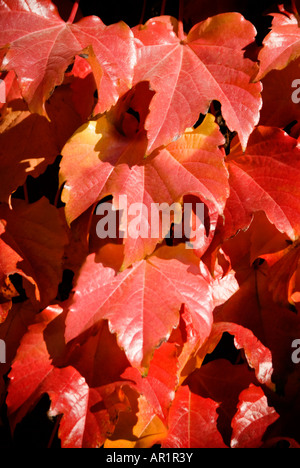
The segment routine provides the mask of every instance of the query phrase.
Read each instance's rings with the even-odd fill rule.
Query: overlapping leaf
[[[267,263],[263,264],[258,268],[248,263],[246,257],[243,262],[239,265],[239,269],[241,269],[240,288],[228,301],[215,311],[215,323],[225,321],[234,323],[250,330],[253,334],[261,343],[265,347],[271,352],[273,372],[272,375],[272,382],[276,384],[276,388],[281,388],[285,380],[293,365],[291,358],[291,342],[299,336],[300,326],[299,317],[288,308],[279,303],[274,302],[273,295],[269,290],[269,283],[271,284],[272,277],[269,272]],[[249,244],[244,247],[249,250]],[[258,352],[259,348],[255,351]]]
[[[34,320],[36,312],[30,301],[27,300],[26,302],[13,305],[4,322],[0,324],[0,338],[5,344],[6,350],[5,363],[1,363],[1,379],[0,388],[3,384],[5,390],[4,382],[5,378],[11,367],[12,362],[15,357],[18,348],[23,335],[27,332],[27,328]]]
[[[270,273],[269,290],[272,292],[275,302],[288,306],[299,302],[300,297],[299,295],[300,291],[299,274],[299,264],[300,254],[298,242],[296,242],[283,250],[269,254],[261,255],[267,261],[270,266]]]
[[[190,17],[196,2],[180,2],[193,28],[185,35],[182,22],[166,16],[154,18],[132,29],[123,23],[105,26],[99,17],[87,17],[73,24],[77,3],[66,23],[50,0],[0,0],[0,53],[1,63],[0,101],[0,202],[0,246],[0,338],[7,347],[6,359],[0,358],[0,398],[6,405],[12,431],[47,393],[50,400],[49,416],[59,423],[58,436],[62,447],[148,448],[159,443],[163,448],[238,447],[272,447],[282,442],[299,447],[299,374],[292,342],[300,337],[299,306],[300,162],[298,109],[291,96],[298,68],[299,44],[298,16],[280,9],[258,55],[260,71],[256,62],[255,27],[239,13],[225,13],[206,19],[209,6],[205,1],[200,12],[202,23],[195,24],[198,13]],[[60,182],[54,206],[31,191],[31,175],[38,178],[62,151]],[[197,224],[199,203],[204,208],[195,243],[186,231],[177,237],[177,218],[188,219],[187,202],[192,206],[189,228]],[[118,217],[115,228],[127,234],[103,238],[103,207]],[[24,182],[37,203],[17,200]],[[159,230],[152,235],[154,207]],[[163,211],[169,211],[167,223],[163,226]],[[49,179],[51,189],[56,189],[57,180]],[[219,10],[238,3],[230,0]],[[286,89],[279,93],[277,79]],[[132,237],[131,226],[141,235]]]
[[[130,367],[122,374],[122,378],[132,382],[131,384],[140,394],[144,396],[151,407],[154,414],[158,416],[163,423],[167,426],[167,419],[169,408],[175,396],[175,391],[178,386],[177,367],[178,369],[178,353],[176,344],[165,343],[155,351],[147,376],[141,376],[137,369]]]
[[[115,103],[121,93],[127,90],[131,83],[135,56],[132,34],[128,26],[123,23],[106,27],[100,19],[95,16],[84,18],[74,25],[61,19],[57,10],[50,0],[43,0],[42,2],[18,0],[2,0],[0,4],[0,46],[7,51],[2,64],[3,69],[16,71],[22,93],[28,104],[31,111],[46,115],[45,102],[50,96],[55,87],[62,83],[65,71],[72,62],[76,54],[80,53],[89,46],[93,47],[92,64],[94,55],[98,60],[94,64],[99,93],[99,111],[104,111]],[[102,65],[101,72],[97,69],[98,61]],[[22,24],[22,28],[16,28],[16,24]]]
[[[112,335],[104,329],[97,339],[89,342],[80,357],[73,356],[72,361],[75,366],[57,367],[53,365],[48,349],[55,349],[56,359],[63,356],[64,346],[58,350],[57,343],[61,330],[55,324],[63,310],[58,306],[49,307],[40,314],[34,324],[30,326],[28,331],[23,338],[10,372],[10,378],[9,395],[7,400],[12,428],[14,430],[16,425],[30,409],[34,407],[43,394],[47,393],[51,401],[49,416],[54,417],[62,414],[59,429],[59,435],[63,448],[88,448],[101,446],[108,434],[112,433],[119,411],[127,411],[127,398],[122,395],[121,382],[110,381],[110,376],[97,371],[94,367],[94,361],[91,362],[90,372],[85,364],[83,369],[87,378],[84,378],[80,372],[82,356],[93,348],[97,352],[97,347],[105,350],[104,343],[111,345],[107,348],[111,350],[113,339]],[[111,375],[117,375],[118,369],[113,369]],[[100,352],[100,359],[103,359],[104,354]],[[29,384],[24,385],[28,378]],[[46,333],[47,340],[45,340],[44,333]],[[50,332],[46,330],[51,327]]]
[[[251,79],[257,72],[256,65],[248,59],[244,58],[243,49],[254,41],[256,32],[252,25],[236,12],[215,16],[194,26],[186,37],[177,37],[177,26],[175,19],[163,17],[150,19],[145,25],[133,29],[137,42],[137,64],[135,68],[134,83],[146,80],[150,82],[151,87],[156,93],[151,103],[149,115],[146,122],[148,141],[148,154],[154,149],[171,141],[183,133],[186,127],[194,125],[201,113],[205,114],[212,100],[221,101],[223,115],[230,130],[237,132],[244,148],[254,127],[258,122],[261,103],[260,93],[261,87],[259,83],[251,83]]]
[[[259,448],[262,444],[262,438],[267,429],[279,416],[274,408],[270,407],[268,404],[267,398],[262,389],[251,384],[250,384],[249,388],[244,390],[240,395],[240,399],[238,407],[238,411],[232,421],[233,432],[232,436],[231,445],[232,448]]]
[[[209,281],[209,276],[205,277],[201,275],[199,260],[194,256],[192,252],[182,247],[175,249],[164,247],[152,256],[135,264],[121,273],[117,274],[114,269],[95,263],[95,255],[91,254],[82,268],[76,285],[72,303],[69,307],[66,323],[66,340],[70,341],[94,326],[102,319],[109,319],[110,331],[117,334],[119,344],[124,350],[131,364],[142,371],[147,368],[155,348],[168,339],[173,328],[178,325],[180,308],[183,303],[188,307],[193,316],[193,325],[200,335],[202,342],[206,339],[210,332],[212,323],[212,310],[213,306]]]
[[[263,41],[263,47],[260,52],[258,57],[260,62],[260,68],[257,79],[261,79],[265,76],[272,70],[281,70],[287,66],[292,61],[299,57],[300,51],[300,33],[298,21],[294,14],[288,12],[281,8],[282,12],[272,14],[273,17],[272,28],[270,32]]]
[[[61,183],[66,180],[61,198],[66,204],[66,215],[69,223],[101,198],[111,195],[115,197],[114,204],[117,209],[121,209],[118,201],[120,196],[127,196],[125,209],[127,222],[125,244],[124,268],[152,253],[158,242],[164,238],[170,229],[170,224],[162,226],[160,207],[164,204],[170,206],[174,203],[182,203],[183,195],[190,193],[198,196],[201,201],[208,204],[210,216],[222,214],[229,191],[223,152],[219,147],[223,142],[223,138],[218,129],[213,117],[209,114],[201,125],[195,130],[185,132],[182,137],[157,153],[153,153],[149,158],[144,158],[147,143],[142,129],[135,138],[123,138],[105,116],[96,121],[92,121],[79,129],[63,149],[63,159],[61,165]],[[135,203],[140,203],[138,224],[140,232],[145,232],[141,226],[146,226],[147,235],[131,236],[127,228],[137,217],[139,213],[130,213],[130,206]],[[149,228],[154,210],[158,220],[155,232]],[[147,210],[146,215],[142,210],[142,205]]]
[[[297,140],[291,137],[281,130],[270,127],[257,127],[251,136],[245,154],[237,141],[228,159],[228,167],[230,175],[230,182],[231,194],[228,200],[225,212],[225,230],[229,236],[244,228],[249,226],[253,213],[264,210],[270,222],[274,224],[278,230],[287,234],[291,239],[295,239],[300,233],[300,214],[298,201],[300,192],[299,178],[300,162],[300,151]]]
[[[274,385],[272,381],[273,366],[272,361],[272,355],[269,349],[262,344],[258,340],[252,332],[244,327],[234,323],[219,322],[213,324],[212,331],[210,336],[202,349],[199,350],[198,356],[202,361],[207,353],[211,353],[215,348],[222,337],[223,333],[231,333],[234,337],[234,344],[237,349],[243,348],[248,363],[251,368],[254,368],[257,379],[261,384],[265,384],[274,390]]]
[[[201,368],[189,375],[187,382],[192,393],[206,399],[209,399],[218,405],[217,415],[218,413],[217,426],[226,446],[230,447],[230,443],[232,436],[232,431],[231,422],[236,413],[240,394],[244,389],[248,388],[250,384],[258,385],[254,375],[250,370],[248,366],[239,362],[238,365],[231,363],[228,359],[220,358],[208,362],[202,365]]]
[[[34,285],[35,292],[27,288],[27,294],[42,307],[47,304],[57,296],[58,286],[62,278],[62,260],[67,238],[62,221],[56,208],[50,205],[45,197],[34,204],[28,205],[20,200],[14,200],[13,211],[7,206],[1,204],[0,213],[1,225],[0,250],[1,278],[18,273]]]
[[[222,437],[217,428],[217,414],[218,404],[209,398],[206,399],[191,392],[188,386],[182,386],[178,391],[175,399],[170,411],[170,418],[168,436],[162,442],[162,448],[226,448]]]
[[[260,124],[266,126],[273,126],[281,128],[284,128],[290,125],[294,122],[299,122],[300,118],[299,111],[299,83],[298,79],[300,66],[300,61],[298,59],[293,61],[282,70],[273,70],[266,75],[262,80],[263,86],[262,99],[263,97],[263,104],[260,115]]]
[[[51,123],[44,117],[30,112],[26,104],[20,99],[14,99],[6,105],[6,113],[0,125],[0,169],[1,173],[0,196],[0,201],[7,202],[14,191],[25,183],[28,176],[37,177],[45,172],[47,166],[53,163],[63,147],[65,142],[83,122],[87,120],[92,108],[85,104],[81,106],[81,115],[74,110],[72,101],[74,94],[73,90],[67,85],[61,85],[54,93],[46,104],[47,113],[51,120]]]

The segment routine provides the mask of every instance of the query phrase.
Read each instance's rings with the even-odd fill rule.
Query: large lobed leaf
[[[2,69],[15,71],[17,75],[22,94],[28,104],[31,111],[46,115],[45,104],[55,87],[62,84],[65,71],[74,59],[75,55],[92,45],[93,53],[88,49],[98,81],[99,101],[98,111],[104,111],[115,103],[121,93],[125,91],[131,83],[135,56],[133,36],[128,26],[123,23],[106,27],[100,19],[95,16],[84,18],[74,25],[61,19],[57,10],[50,0],[43,0],[39,3],[35,0],[0,0],[0,47],[5,48],[6,53],[2,65]],[[102,66],[100,73],[97,66],[98,61]],[[95,55],[97,63],[92,59]],[[21,28],[15,25],[22,24]]]
[[[58,435],[63,447],[150,447],[159,443],[163,448],[260,447],[276,444],[278,432],[293,446],[299,446],[292,438],[297,432],[299,372],[291,359],[291,340],[299,337],[300,324],[296,309],[300,295],[299,254],[300,213],[299,208],[299,142],[278,128],[258,126],[261,84],[252,82],[259,67],[245,56],[245,48],[253,42],[256,31],[239,13],[221,14],[195,25],[186,36],[174,18],[156,17],[132,30],[122,23],[106,27],[98,17],[85,18],[74,24],[64,22],[50,0],[0,0],[0,52],[5,82],[8,102],[2,104],[2,137],[0,199],[12,206],[0,204],[0,323],[0,336],[8,345],[7,361],[1,368],[1,400],[5,395],[5,375],[10,370],[6,404],[12,430],[46,393],[50,397],[49,417],[60,418]],[[174,247],[158,247],[171,226],[154,238],[99,240],[96,235],[95,205],[108,199],[114,210],[121,210],[117,199],[125,194],[129,205],[135,201],[147,205],[195,200],[205,203],[205,219],[200,227],[206,238],[193,250],[185,248],[185,238],[173,239]],[[297,67],[299,28],[295,16],[285,13],[274,16],[273,27],[260,53],[260,75],[266,85],[262,122],[282,128],[299,114],[293,105],[284,105],[286,116],[268,114],[270,95],[274,95],[274,79],[284,67],[283,82],[288,84]],[[25,182],[28,172],[37,177],[63,148],[59,180],[68,224],[69,246],[59,210],[42,199],[32,205],[12,198],[12,192]],[[208,113],[199,128],[192,128],[201,113],[206,113],[212,100],[219,100],[228,129],[237,132],[225,161],[224,139],[213,116]],[[75,276],[72,293],[63,305],[54,304],[64,268],[71,268]],[[21,275],[28,299],[23,305],[14,304],[13,274]],[[228,333],[231,337],[235,365],[224,359],[222,345]],[[87,122],[93,110],[105,114]],[[98,103],[93,99],[96,88],[99,95]],[[146,220],[140,212],[139,227]]]
[[[218,100],[222,105],[222,113],[230,130],[237,132],[244,149],[250,134],[258,122],[261,105],[261,83],[251,83],[252,78],[257,74],[257,66],[250,59],[245,59],[243,49],[254,41],[256,32],[252,24],[238,13],[228,13],[215,16],[194,26],[186,37],[178,37],[176,20],[166,17],[153,18],[144,25],[133,29],[137,42],[137,62],[134,75],[134,83],[146,80],[150,82],[151,89],[156,92],[150,107],[150,113],[146,121],[148,140],[148,154],[155,148],[168,143],[197,121],[200,113],[205,114],[212,100]]]
[[[162,248],[146,260],[142,260],[117,275],[114,269],[95,262],[95,255],[91,254],[87,259],[80,272],[75,289],[72,302],[68,308],[68,315],[66,321],[66,340],[69,341],[95,326],[101,319],[108,319],[111,332],[117,334],[118,343],[124,350],[132,366],[139,368],[142,372],[146,372],[153,354],[154,349],[169,339],[172,329],[178,325],[180,308],[182,304],[186,305],[193,315],[193,326],[199,332],[202,343],[208,336],[211,329],[213,303],[211,293],[209,276],[202,276],[199,259],[190,251],[181,246],[174,251],[170,247]]]
[[[145,239],[141,235],[135,238],[127,233],[124,243],[124,268],[152,253],[156,246],[168,233],[171,224],[162,227],[159,210],[155,205],[182,203],[184,195],[190,193],[198,196],[201,201],[208,204],[210,217],[215,213],[222,214],[229,192],[228,175],[224,160],[224,153],[220,147],[224,140],[212,115],[208,114],[202,124],[195,130],[188,130],[175,142],[171,143],[158,152],[154,152],[148,158],[144,159],[147,143],[143,130],[140,130],[134,138],[127,138],[119,134],[106,116],[82,126],[67,143],[62,151],[63,157],[60,169],[60,179],[63,186],[62,199],[66,204],[65,210],[67,219],[70,223],[102,198],[112,194],[115,208],[121,209],[118,202],[120,196],[126,196],[127,211],[133,203],[139,203],[146,207],[148,216],[141,211],[139,225],[146,225],[149,230]],[[153,236],[149,229],[150,217],[155,207],[159,220],[159,232]],[[132,213],[126,211],[127,227],[135,217]]]

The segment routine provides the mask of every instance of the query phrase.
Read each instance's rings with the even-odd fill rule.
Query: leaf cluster
[[[56,443],[65,448],[149,448],[159,444],[162,448],[251,448],[287,446],[299,448],[299,363],[292,359],[293,343],[300,339],[300,247],[300,106],[292,97],[294,80],[299,78],[300,54],[299,16],[296,3],[272,6],[270,28],[262,36],[246,13],[251,1],[242,7],[234,0],[214,2],[191,0],[179,1],[179,13],[166,14],[154,1],[151,12],[145,2],[142,17],[133,24],[117,20],[106,25],[101,18],[78,9],[78,2],[41,0],[0,0],[0,113],[0,338],[5,345],[5,359],[0,355],[0,388],[3,434],[8,425],[7,444],[18,445],[20,432],[35,409],[46,402],[51,444]],[[129,205],[139,202],[146,207],[179,204],[184,220],[186,202],[192,206],[192,220],[198,231],[196,242],[185,232],[181,237],[175,236],[176,217],[154,237],[121,237],[98,239],[99,208],[104,202],[120,215],[119,198],[124,196]],[[200,223],[196,206],[204,205],[204,216]],[[140,212],[139,227],[146,220]]]

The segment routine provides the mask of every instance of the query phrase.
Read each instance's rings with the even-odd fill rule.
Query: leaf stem
[[[51,448],[53,441],[58,429],[61,420],[63,415],[61,414],[57,416],[56,419],[48,444],[47,448]]]
[[[181,41],[183,41],[185,37],[184,33],[183,22],[183,0],[179,0],[179,6],[178,23],[178,36]]]
[[[166,4],[167,0],[162,0],[161,10],[160,14],[162,17],[165,13]]]
[[[291,0],[291,4],[293,13],[296,15],[298,14],[297,8],[295,2],[295,0]]]
[[[144,19],[146,8],[146,4],[147,0],[143,0],[143,6],[141,15],[140,19],[139,24],[143,24],[144,23]]]
[[[81,0],[76,0],[78,1],[75,1],[71,12],[68,20],[67,23],[73,23],[74,20],[76,16],[78,9],[79,5],[79,1]]]
[[[292,10],[298,22],[298,25],[300,25],[300,18],[297,8],[295,0],[291,0],[291,4]]]

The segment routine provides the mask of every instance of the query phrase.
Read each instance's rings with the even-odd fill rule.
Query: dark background
[[[288,8],[291,1],[278,0],[280,1],[269,0],[183,0],[183,20],[186,32],[194,24],[216,14],[231,11],[238,11],[254,24],[258,30],[259,40],[264,37],[265,28],[268,28],[272,19],[265,16],[268,12],[273,12],[278,11],[277,4],[284,4]],[[106,25],[111,24],[122,20],[132,27],[140,23],[142,16],[145,23],[150,17],[161,15],[161,8],[164,0],[119,0],[99,1],[83,0],[80,3],[80,8],[84,16],[93,15],[99,16]],[[165,7],[165,14],[178,18],[179,6],[180,0],[167,0]],[[65,2],[56,1],[57,5]]]
[[[279,1],[269,0],[182,0],[183,6],[183,20],[186,32],[194,24],[216,14],[231,11],[238,11],[254,24],[258,32],[258,42],[260,42],[265,35],[271,23],[271,18],[266,16],[269,12],[274,12],[278,11],[278,4],[284,4],[286,8],[289,8],[291,1],[277,0]],[[93,0],[80,0],[80,11],[83,16],[95,15],[100,17],[103,22],[108,25],[119,21],[123,21],[131,27],[136,26],[141,20],[146,21],[150,18],[161,14],[163,0]],[[73,0],[53,0],[60,12],[63,19],[67,20],[72,7]],[[166,0],[165,5],[165,14],[178,18],[179,6],[180,0]],[[80,18],[80,13],[76,16],[76,20]],[[296,0],[296,4],[300,4],[300,0]]]
[[[194,12],[194,23],[209,16],[226,11],[240,11],[247,19],[255,21],[267,10],[273,6],[276,8],[277,3],[272,0],[220,0],[184,0],[184,13],[188,14],[192,9]],[[113,23],[122,20],[132,27],[138,24],[141,18],[144,4],[144,0],[119,0],[99,1],[82,0],[79,7],[85,16],[93,14],[99,16],[105,24]],[[145,5],[145,13],[144,20],[160,14],[163,0],[146,0]],[[166,0],[165,14],[178,17],[179,5],[179,0]],[[63,3],[58,0],[56,4]],[[281,0],[280,3],[285,3]],[[190,20],[190,18],[185,19]]]

